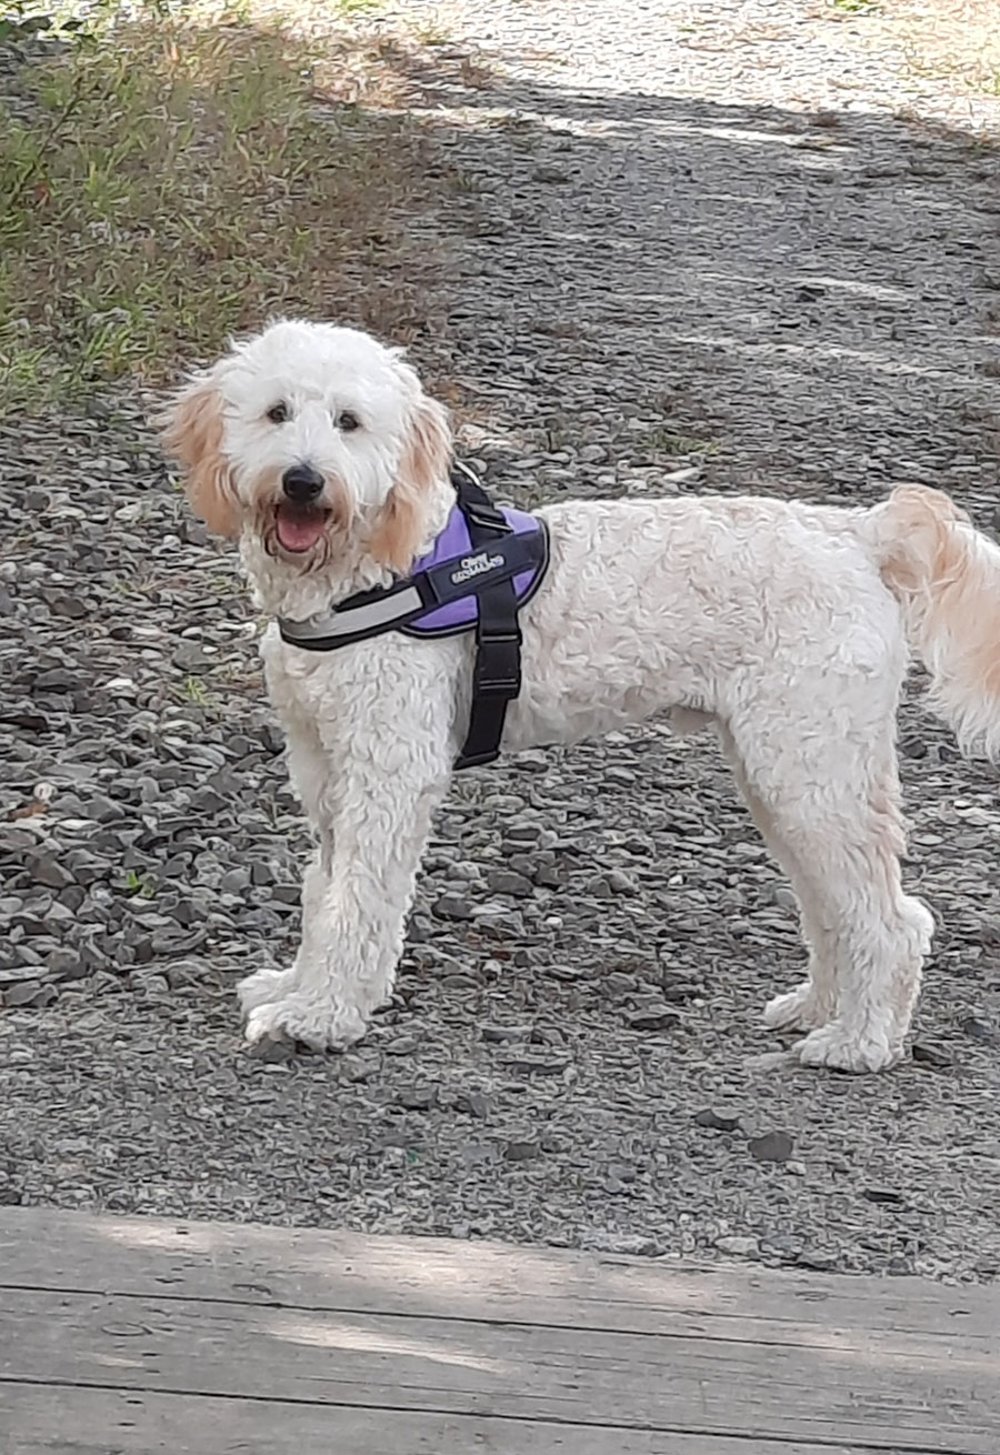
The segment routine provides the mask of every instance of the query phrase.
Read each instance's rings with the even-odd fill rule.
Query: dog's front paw
[[[903,1061],[905,1053],[902,1043],[890,1039],[888,1035],[875,1032],[858,1033],[847,1030],[841,1022],[834,1021],[812,1032],[793,1048],[803,1066],[822,1067],[856,1073],[871,1073],[887,1070]]]
[[[362,1038],[367,1029],[367,1021],[356,1008],[319,999],[299,991],[285,994],[279,998],[256,1005],[248,1014],[245,1035],[248,1042],[255,1043],[267,1038],[274,1039],[285,1037],[302,1043],[316,1051],[344,1050]]]
[[[262,969],[242,979],[235,988],[242,1012],[246,1017],[258,1007],[280,998],[290,986],[292,970]]]
[[[778,996],[769,1001],[763,1012],[764,1023],[769,1029],[780,1030],[811,1031],[822,1027],[830,1020],[832,1013],[819,996],[812,981],[805,981],[792,991]]]

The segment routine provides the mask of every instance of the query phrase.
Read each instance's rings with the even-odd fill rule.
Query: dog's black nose
[[[282,476],[282,485],[284,493],[291,501],[302,504],[313,501],[322,491],[324,484],[323,476],[309,465],[301,464],[290,467]]]

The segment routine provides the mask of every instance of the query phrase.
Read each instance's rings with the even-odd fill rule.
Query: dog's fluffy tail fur
[[[888,500],[870,512],[866,522],[884,581],[901,605],[910,642],[932,677],[930,706],[953,728],[965,753],[982,748],[993,761],[1000,757],[1000,548],[974,528],[968,516],[943,492],[908,484],[894,489]]]

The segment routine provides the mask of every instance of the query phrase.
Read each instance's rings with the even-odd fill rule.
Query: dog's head
[[[399,350],[386,348],[364,332],[322,324],[283,320],[238,345],[210,369],[194,378],[176,395],[163,419],[165,446],[185,470],[187,494],[194,510],[212,530],[227,537],[255,536],[267,555],[293,572],[312,573],[362,553],[383,568],[405,572],[426,537],[428,509],[435,490],[447,482],[452,440],[445,410],[424,393],[418,378]]]

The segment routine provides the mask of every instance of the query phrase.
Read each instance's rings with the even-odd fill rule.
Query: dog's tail
[[[1000,548],[976,530],[968,516],[944,493],[914,484],[895,488],[887,501],[871,510],[866,519],[866,529],[876,550],[882,578],[902,606],[908,638],[931,676],[931,707],[953,728],[965,753],[981,747],[994,761],[1000,754]]]

